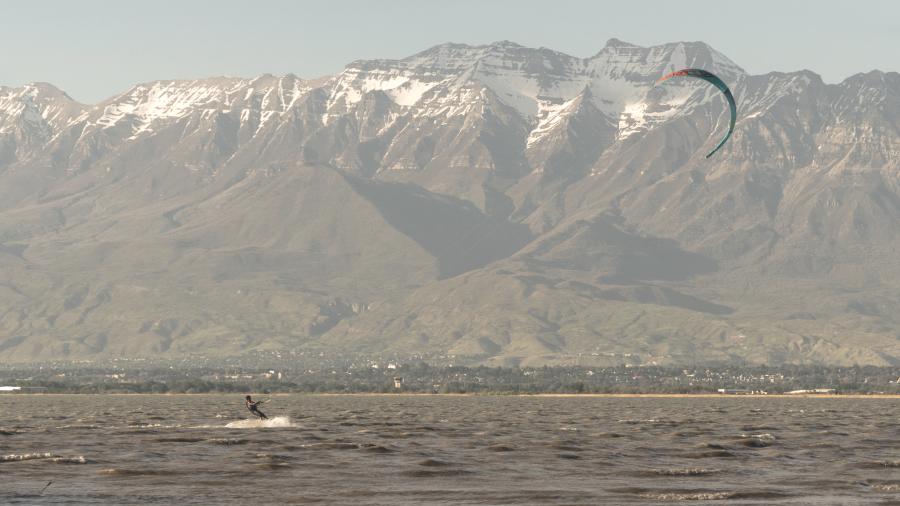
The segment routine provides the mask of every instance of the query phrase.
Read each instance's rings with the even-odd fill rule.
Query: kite
[[[724,95],[730,107],[730,123],[728,131],[711,152],[706,155],[706,158],[710,158],[713,154],[721,148],[730,137],[734,129],[737,115],[737,107],[732,92],[724,82],[717,76],[705,70],[692,68],[688,68],[669,73],[661,78],[656,83],[658,84],[671,78],[684,76],[702,79],[716,86]]]

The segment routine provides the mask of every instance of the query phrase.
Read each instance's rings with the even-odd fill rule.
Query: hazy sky
[[[703,40],[752,73],[811,69],[835,83],[854,73],[875,69],[900,71],[900,1],[792,1],[784,0],[663,2],[544,0],[446,0],[243,2],[228,0],[131,2],[90,0],[69,1],[15,0],[0,3],[0,85],[17,86],[34,81],[52,82],[80,101],[95,102],[122,91],[135,83],[157,79],[294,73],[304,78],[336,73],[350,60],[370,58],[400,58],[445,41],[479,44],[508,39],[529,46],[544,46],[584,58],[596,54],[611,37],[642,45],[685,40]]]

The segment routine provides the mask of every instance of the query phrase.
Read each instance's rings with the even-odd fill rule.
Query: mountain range
[[[340,74],[307,81],[293,75],[158,81],[140,84],[97,105],[80,104],[49,83],[0,88],[0,361],[13,362],[117,357],[226,356],[257,350],[307,350],[331,354],[399,354],[494,365],[770,363],[899,365],[900,344],[900,73],[872,71],[829,85],[812,71],[752,75],[702,41],[644,47],[612,39],[588,59],[505,41],[483,46],[443,44],[401,60],[352,61]],[[727,109],[719,91],[700,80],[678,79],[655,85],[661,75],[684,67],[707,68],[729,84],[738,102],[738,119],[733,138],[711,159],[703,157],[727,129]]]

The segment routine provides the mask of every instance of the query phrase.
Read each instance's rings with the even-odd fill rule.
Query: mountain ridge
[[[50,84],[0,89],[0,300],[0,358],[9,361],[179,353],[239,354],[254,349],[316,349],[338,354],[361,350],[457,357],[493,364],[641,364],[710,361],[897,365],[900,361],[900,298],[893,280],[900,213],[900,73],[871,71],[828,85],[812,71],[752,75],[703,42],[676,42],[647,48],[612,39],[588,59],[502,41],[486,45],[442,44],[403,59],[351,61],[340,74],[306,81],[294,75],[150,81],[96,104],[79,104]],[[687,79],[655,87],[655,78],[682,65],[708,67],[730,82],[740,110],[734,138],[711,160],[702,155],[719,138],[725,115],[717,90]]]

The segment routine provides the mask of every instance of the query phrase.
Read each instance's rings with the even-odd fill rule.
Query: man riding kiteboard
[[[259,405],[268,402],[265,400],[253,402],[250,395],[247,395],[245,399],[245,403],[249,411],[255,416],[264,420],[269,418],[257,408]]]

